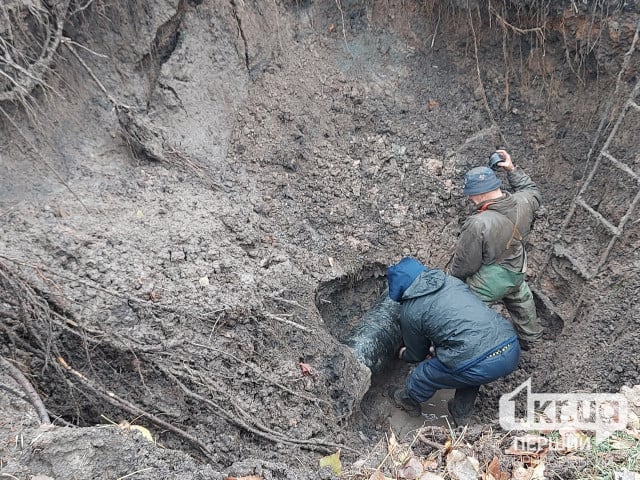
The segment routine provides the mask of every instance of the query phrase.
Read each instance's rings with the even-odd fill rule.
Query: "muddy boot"
[[[392,399],[394,404],[399,408],[407,412],[408,415],[412,417],[418,417],[422,414],[420,404],[409,397],[406,388],[402,388],[395,386],[390,386],[388,390],[388,396]]]
[[[531,343],[525,340],[519,339],[519,344],[522,351],[530,351],[533,347],[534,344]]]
[[[463,426],[479,422],[476,416],[472,416],[475,400],[479,390],[479,386],[456,389],[454,398],[449,400],[447,403],[448,410],[455,426]]]

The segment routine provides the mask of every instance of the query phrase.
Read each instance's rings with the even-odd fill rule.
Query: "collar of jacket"
[[[486,211],[489,207],[490,206],[496,203],[495,201],[487,201],[483,203],[476,209],[478,213],[479,212],[483,212]]]
[[[498,198],[487,200],[483,202],[476,206],[476,212],[479,213],[483,212],[487,210],[493,205],[497,204],[502,201],[509,197],[508,193],[504,192],[503,192],[502,196]]]

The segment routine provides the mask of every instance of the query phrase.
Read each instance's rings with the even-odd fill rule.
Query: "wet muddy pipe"
[[[400,303],[391,300],[388,293],[386,289],[376,302],[364,315],[357,326],[353,330],[345,343],[352,348],[357,359],[371,370],[372,374],[378,373],[392,360],[402,344],[402,338],[399,323]]]

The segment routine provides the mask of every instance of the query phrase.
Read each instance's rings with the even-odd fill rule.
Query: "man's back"
[[[435,346],[437,358],[449,368],[457,368],[482,355],[506,340],[516,336],[516,332],[507,320],[476,297],[463,282],[453,277],[447,276],[442,271],[429,269],[421,274],[404,293],[400,321],[406,348],[405,361],[420,361],[424,359],[425,338],[431,340]],[[416,358],[411,358],[412,352]]]

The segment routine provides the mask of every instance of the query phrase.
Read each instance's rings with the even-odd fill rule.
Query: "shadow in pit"
[[[554,339],[558,337],[564,328],[565,322],[563,315],[560,312],[555,306],[550,298],[540,290],[532,286],[529,286],[533,295],[536,307],[537,315],[545,331],[545,338],[550,339]]]
[[[377,430],[390,426],[397,435],[404,435],[424,425],[448,426],[446,401],[453,396],[453,390],[442,390],[422,405],[422,417],[411,417],[395,406],[386,393],[390,385],[403,386],[411,367],[395,357],[402,343],[398,322],[399,304],[389,299],[387,291],[386,266],[378,263],[364,266],[360,271],[331,280],[320,285],[315,296],[316,305],[329,331],[337,340],[351,348],[357,359],[371,370],[371,384],[361,401],[354,420],[365,431],[370,428]]]

